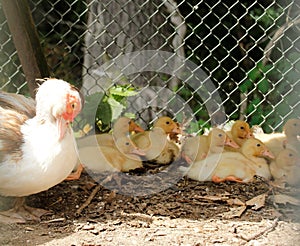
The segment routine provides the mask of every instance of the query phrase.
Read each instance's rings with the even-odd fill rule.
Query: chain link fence
[[[227,119],[245,119],[252,125],[260,125],[268,132],[280,129],[287,118],[299,117],[300,62],[299,47],[300,2],[289,0],[242,1],[234,0],[221,1],[217,0],[206,1],[184,0],[100,0],[55,0],[29,0],[32,13],[51,75],[65,80],[79,86],[83,86],[87,95],[100,90],[108,90],[107,82],[111,85],[115,83],[125,84],[130,83],[139,89],[157,87],[173,92],[182,100],[182,104],[191,108],[200,128],[208,124],[212,113],[218,122],[218,109],[223,106]],[[216,91],[221,99],[216,108],[208,112],[206,99],[201,98],[201,86],[191,86],[177,76],[153,71],[145,71],[124,76],[122,66],[112,72],[102,64],[110,64],[118,59],[122,59],[122,55],[145,50],[156,50],[168,52],[181,59],[182,63],[191,62],[204,73],[213,84],[215,91],[209,94],[208,98],[213,96]],[[26,81],[4,15],[0,9],[0,44],[0,86],[1,90],[27,94]],[[155,90],[151,90],[148,94],[141,94],[145,104],[156,114],[163,112],[158,102],[155,106],[146,104],[154,98],[164,97]],[[174,65],[172,69],[181,70],[180,66]],[[176,116],[181,112],[171,112]],[[196,71],[190,70],[189,75]]]

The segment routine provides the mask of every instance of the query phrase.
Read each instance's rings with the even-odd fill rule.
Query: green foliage
[[[92,126],[96,126],[96,129],[102,132],[108,131],[110,129],[112,121],[118,118],[126,107],[126,97],[135,96],[138,92],[130,85],[115,85],[108,90],[106,94],[99,92],[90,95],[85,98],[85,103],[83,111],[79,114],[73,126],[76,132],[84,128],[84,126],[88,124]]]
[[[297,53],[291,53],[285,58],[280,60],[274,65],[269,65],[263,66],[260,61],[257,66],[250,70],[247,75],[247,80],[240,85],[240,90],[248,96],[247,108],[245,113],[250,124],[252,125],[261,124],[266,132],[272,131],[274,127],[281,126],[283,125],[282,118],[288,117],[298,117],[297,112],[299,115],[299,106],[297,105],[300,99],[299,91],[300,87],[298,82],[300,73],[300,55]]]
[[[250,12],[250,16],[254,19],[265,28],[267,28],[272,25],[273,25],[275,20],[282,14],[283,10],[282,8],[277,8],[271,7],[266,9],[260,8],[256,8]]]

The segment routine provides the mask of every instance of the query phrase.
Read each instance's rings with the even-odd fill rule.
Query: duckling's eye
[[[256,146],[259,147],[262,145],[258,143]]]
[[[129,146],[129,142],[126,142],[125,145],[128,146]]]
[[[244,128],[245,127],[241,126],[240,129],[244,130]]]
[[[296,127],[297,127],[297,123],[292,124]]]
[[[170,124],[170,122],[168,121],[166,121],[166,124]]]
[[[75,105],[76,107],[75,103],[72,103],[71,106],[72,109],[75,109]]]
[[[222,137],[222,134],[218,134],[219,137]]]
[[[293,157],[293,153],[292,155],[290,152],[289,157]]]

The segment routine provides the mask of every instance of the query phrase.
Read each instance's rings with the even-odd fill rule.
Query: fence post
[[[38,87],[34,79],[39,78],[49,77],[49,72],[46,60],[43,54],[37,32],[33,20],[27,0],[1,0],[1,5],[2,3],[4,13],[8,22],[8,25],[20,60],[28,85],[30,94],[34,99],[35,95],[35,89]]]

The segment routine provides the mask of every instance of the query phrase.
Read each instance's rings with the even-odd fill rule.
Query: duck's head
[[[289,119],[285,124],[283,128],[284,131],[288,139],[291,138],[296,138],[300,136],[300,119]]]
[[[230,138],[228,136],[225,132],[224,130],[217,128],[213,128],[209,133],[208,135],[209,141],[212,147],[213,146],[220,147],[229,146],[235,148],[239,148],[240,146],[234,141]]]
[[[253,134],[252,133],[249,125],[247,122],[239,120],[237,120],[233,125],[231,131],[233,140],[240,145],[242,145],[245,140],[251,138],[253,138]]]
[[[294,151],[290,149],[283,149],[283,150],[279,152],[276,158],[276,162],[277,166],[284,167],[292,167],[300,164],[300,158],[298,154]]]
[[[134,133],[140,132],[144,132],[144,129],[140,127],[140,126],[136,124],[134,120],[124,116],[119,118],[118,118],[115,123],[113,128],[114,130],[114,132],[118,132],[126,134],[127,133],[136,132]]]
[[[52,121],[57,123],[59,135],[59,141],[63,138],[66,130],[68,126],[80,112],[82,108],[83,103],[83,99],[80,94],[78,90],[73,86],[66,82],[62,80],[56,79],[47,79],[40,86],[37,91],[36,98],[36,113],[37,117],[43,121],[48,120]]]
[[[181,134],[182,132],[179,124],[178,123],[173,121],[170,117],[164,116],[159,118],[158,118],[155,122],[153,126],[156,127],[163,129],[166,134],[174,133],[177,134]]]
[[[246,140],[242,147],[242,153],[246,156],[263,157],[267,157],[273,159],[275,158],[272,152],[267,148],[265,144],[259,140],[254,138],[251,138]]]
[[[125,137],[121,137],[117,139],[116,139],[115,143],[118,150],[125,155],[132,155],[144,156],[145,154],[145,152],[140,149],[133,143],[129,137],[127,137],[123,136]]]

